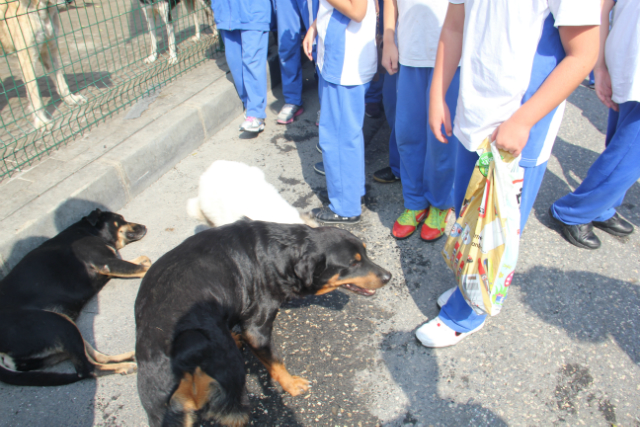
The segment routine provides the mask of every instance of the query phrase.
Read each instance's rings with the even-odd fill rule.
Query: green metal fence
[[[171,57],[170,40],[161,12],[168,3],[156,2],[154,7],[144,7],[140,0],[81,0],[68,4],[63,0],[0,0],[0,34],[3,55],[0,59],[0,173],[0,182],[31,164],[142,97],[213,56],[222,49],[206,0],[195,0],[195,11],[191,6],[194,0],[185,0],[171,11],[177,56]],[[151,62],[152,46],[150,33],[157,38],[157,59]],[[197,40],[194,19],[199,24],[200,36]],[[160,11],[159,15],[154,15],[153,10]],[[149,33],[148,20],[153,32]]]

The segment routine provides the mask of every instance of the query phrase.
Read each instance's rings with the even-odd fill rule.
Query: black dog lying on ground
[[[96,209],[80,221],[74,224],[26,255],[0,283],[0,381],[15,385],[50,386],[72,383],[85,378],[117,373],[127,374],[135,372],[136,364],[132,362],[121,363],[134,358],[134,352],[113,356],[104,355],[95,350],[82,336],[74,322],[85,303],[100,291],[111,277],[143,277],[152,263],[145,255],[130,261],[121,260],[117,251],[129,243],[141,239],[146,233],[146,226],[126,222],[122,216]],[[65,360],[71,360],[77,373],[42,372],[34,370],[59,363]]]
[[[204,231],[191,237],[159,259],[150,269],[141,284],[135,305],[136,331],[136,355],[138,362],[138,391],[152,427],[175,425],[190,426],[197,420],[213,419],[225,426],[239,427],[248,424],[249,414],[244,363],[239,347],[241,338],[265,366],[270,374],[289,394],[296,396],[309,388],[307,380],[290,374],[275,353],[271,338],[273,323],[281,303],[290,298],[324,294],[347,284],[352,288],[376,290],[389,282],[392,274],[370,261],[366,254],[365,245],[348,231],[332,227],[312,228],[305,225],[290,225],[253,221],[239,221],[225,226]]]

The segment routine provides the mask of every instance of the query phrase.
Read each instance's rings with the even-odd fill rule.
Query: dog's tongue
[[[364,289],[352,284],[345,284],[344,287],[353,292],[364,296],[370,296],[374,295],[376,291],[374,290],[370,290]]]

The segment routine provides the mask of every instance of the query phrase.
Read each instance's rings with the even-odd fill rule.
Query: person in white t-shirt
[[[520,164],[525,170],[521,201],[521,232],[524,227],[540,186],[553,143],[561,121],[565,100],[590,72],[596,63],[600,16],[600,0],[535,0],[524,2],[509,0],[451,0],[441,33],[430,94],[429,124],[436,137],[445,144],[454,133],[462,145],[457,151],[454,187],[454,203],[458,213],[478,155],[475,151],[485,138],[490,136],[499,148],[517,156],[522,153]],[[439,315],[416,330],[416,336],[426,347],[443,347],[453,345],[483,327],[486,316],[476,314],[466,301],[458,288],[452,288],[438,299],[441,310]],[[461,69],[459,95],[453,133],[445,94],[459,64]],[[444,124],[445,133],[440,132]]]
[[[387,0],[382,63],[390,74],[398,73],[395,133],[400,159],[400,172],[405,209],[393,225],[391,235],[397,239],[405,239],[414,233],[422,222],[420,236],[423,241],[434,241],[444,235],[445,220],[453,205],[452,193],[456,152],[458,148],[457,140],[449,144],[441,144],[428,127],[429,93],[440,32],[447,10],[448,0]],[[459,74],[456,70],[445,97],[449,109],[454,117],[458,95]],[[397,15],[397,45],[393,42]]]
[[[609,31],[609,13],[614,5],[614,0],[604,0],[602,15],[600,54],[594,71],[596,92],[601,101],[610,108],[607,132],[605,142],[606,148],[590,168],[585,178],[576,190],[558,200],[551,206],[550,213],[561,225],[563,233],[570,242],[579,247],[589,249],[597,249],[602,244],[593,231],[594,226],[614,236],[625,236],[633,233],[634,227],[617,213],[616,208],[621,205],[627,191],[640,177],[640,2],[636,0],[618,0],[614,10],[611,31]]]
[[[364,140],[362,129],[365,112],[365,93],[378,68],[376,39],[376,4],[374,0],[320,0],[318,15],[304,39],[302,48],[311,60],[313,40],[317,37],[317,62],[322,112],[319,123],[319,144],[322,151],[324,168],[326,176],[329,206],[312,210],[312,214],[317,221],[324,223],[341,223],[350,224],[359,222],[361,213],[361,197],[365,195]]]

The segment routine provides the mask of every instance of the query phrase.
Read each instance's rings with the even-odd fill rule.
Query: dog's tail
[[[8,384],[20,386],[59,386],[74,383],[85,378],[77,373],[62,373],[38,371],[15,371],[8,369],[1,365],[0,366],[0,381]]]
[[[179,373],[180,381],[170,398],[168,408],[163,421],[163,427],[176,426],[190,426],[202,419],[213,419],[223,426],[230,427],[245,427],[249,421],[249,408],[245,385],[244,362],[239,351],[230,336],[225,336],[224,340],[213,345],[210,338],[198,330],[188,330],[179,334],[174,340],[174,352],[172,363],[174,372]],[[193,366],[199,359],[201,364],[192,369],[185,368],[189,365]],[[204,371],[201,365],[210,373]]]
[[[207,222],[207,220],[202,211],[200,207],[199,199],[197,197],[195,198],[189,199],[187,203],[187,211],[188,215],[194,218]]]

